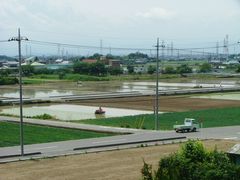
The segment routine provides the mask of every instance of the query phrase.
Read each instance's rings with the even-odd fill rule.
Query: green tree
[[[142,177],[146,179],[165,180],[215,180],[219,179],[224,180],[236,180],[240,179],[240,166],[233,164],[229,158],[226,154],[222,152],[218,152],[217,150],[211,151],[207,151],[199,141],[188,141],[181,149],[181,150],[176,153],[164,158],[160,160],[157,171],[153,173],[150,165],[144,163],[142,171]]]
[[[10,85],[17,84],[19,82],[17,78],[13,77],[0,77],[0,85]]]
[[[127,66],[128,72],[130,74],[134,73],[134,66],[130,65]]]
[[[204,64],[200,65],[200,72],[204,73],[209,72],[212,70],[211,64],[207,63],[202,63]]]
[[[96,53],[89,57],[91,59],[95,59],[100,60],[100,59],[102,56],[102,54]]]
[[[123,70],[121,68],[117,67],[110,67],[108,70],[111,75],[119,75],[123,73]]]
[[[178,66],[176,71],[178,71],[176,72],[180,74],[187,73],[192,73],[192,68],[190,67],[186,64],[181,64],[183,65]]]
[[[166,66],[165,70],[164,68],[164,73],[167,74],[175,74],[176,72],[176,71],[173,66]]]
[[[240,73],[240,65],[239,65],[236,70],[237,73]]]
[[[148,58],[148,56],[149,55],[138,52],[135,52],[137,53],[130,53],[128,56],[129,59],[133,59],[144,58]]]
[[[22,72],[24,76],[29,76],[33,74],[34,72],[34,67],[30,65],[25,65],[21,66],[22,68]]]
[[[114,59],[114,56],[111,54],[107,54],[106,57],[106,59]]]
[[[0,69],[0,76],[5,77],[3,76],[7,76],[11,73],[9,69]]]
[[[148,68],[148,74],[153,74],[156,70],[156,66],[149,65]]]
[[[107,69],[104,64],[98,61],[98,62],[90,64],[90,68],[89,71],[90,75],[99,76],[103,76],[107,74]]]
[[[90,64],[83,62],[75,62],[73,65],[73,71],[74,73],[85,74],[89,74],[90,70],[89,71],[90,67]]]

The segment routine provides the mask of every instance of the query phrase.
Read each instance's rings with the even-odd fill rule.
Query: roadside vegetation
[[[226,153],[217,151],[217,149],[213,150],[214,151],[209,151],[204,148],[202,143],[198,141],[189,141],[182,146],[182,147],[178,152],[166,157],[160,159],[157,170],[153,172],[152,166],[144,162],[144,165],[141,171],[143,180],[204,180],[214,180],[218,179],[225,180],[235,180],[240,179],[240,166],[233,163],[227,155]]]
[[[22,116],[25,118],[37,119],[46,120],[58,120],[56,117],[49,114],[44,113],[44,114],[33,116]],[[19,117],[21,116],[11,114],[1,113],[0,112],[0,116],[15,117]]]
[[[90,131],[78,130],[59,128],[50,127],[46,126],[42,126],[34,125],[24,124],[24,143],[26,144],[30,144],[43,143],[60,141],[71,140],[81,139],[92,138],[101,137],[112,136],[113,134],[94,132]],[[19,145],[19,124],[17,123],[4,122],[0,122],[0,135],[1,139],[0,143],[0,147],[3,147]]]
[[[203,128],[229,126],[240,125],[240,114],[239,107],[232,107],[228,108],[213,109],[203,110],[198,110],[183,112],[176,112],[160,114],[159,117],[160,130],[173,130],[173,125],[178,124],[183,124],[185,118],[193,118],[200,122],[203,122]],[[155,127],[155,117],[152,113],[148,115],[143,115],[129,116],[112,118],[98,119],[84,120],[76,121],[80,123],[93,124],[107,126],[122,127],[127,128],[148,129],[153,130]]]
[[[14,76],[9,76],[11,72],[8,70],[0,70],[0,85],[13,85],[18,83],[18,79]]]

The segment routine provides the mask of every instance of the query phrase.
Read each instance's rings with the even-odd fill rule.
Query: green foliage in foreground
[[[183,145],[180,151],[167,157],[161,159],[158,165],[158,169],[153,173],[152,166],[145,163],[142,169],[142,179],[145,180],[205,180],[215,180],[219,179],[224,180],[236,180],[240,179],[240,166],[233,164],[225,153],[216,151],[218,150],[211,151],[207,151],[200,142],[196,141],[189,141]]]
[[[168,113],[160,114],[159,117],[160,129],[165,130],[171,130],[174,124],[182,124],[185,118],[193,118],[203,121],[203,127],[207,128],[208,127],[218,127],[225,126],[240,125],[240,107],[234,107],[230,108],[212,109],[195,111],[181,112]],[[155,117],[152,113],[148,115],[144,115],[130,116],[111,118],[101,119],[83,120],[79,121],[80,123],[93,124],[108,126],[122,127],[131,128],[154,129],[155,125]]]
[[[114,134],[102,133],[79,130],[66,129],[62,128],[56,128],[45,126],[30,125],[24,124],[24,143],[27,144],[43,143],[59,141],[71,140],[80,139],[92,138],[110,136]],[[0,135],[1,139],[0,143],[0,147],[12,146],[19,145],[19,124],[15,123],[5,122],[0,122]]]
[[[8,77],[0,76],[0,85],[13,85],[18,83],[18,79],[14,77]]]

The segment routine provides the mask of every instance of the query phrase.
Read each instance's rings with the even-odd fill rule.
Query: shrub
[[[52,119],[57,119],[55,117],[45,113],[41,115],[37,115],[30,118],[39,119],[47,120]]]
[[[212,70],[211,64],[207,63],[202,63],[204,64],[200,65],[200,72],[204,73],[209,72]]]
[[[142,175],[143,179],[148,180],[154,179],[157,180],[196,180],[194,179],[201,180],[214,180],[218,179],[225,180],[235,180],[240,179],[240,166],[233,164],[225,153],[216,151],[218,150],[211,151],[207,151],[199,141],[188,141],[181,149],[181,150],[176,153],[164,158],[160,160],[157,171],[153,173],[150,165],[149,165],[144,162],[144,165],[142,169]]]
[[[177,73],[181,74],[186,73],[192,73],[192,68],[190,67],[186,64],[183,64],[177,67]]]
[[[167,66],[164,71],[165,74],[176,74],[176,71],[173,66]]]
[[[0,77],[0,85],[11,85],[18,84],[18,79],[14,77]]]

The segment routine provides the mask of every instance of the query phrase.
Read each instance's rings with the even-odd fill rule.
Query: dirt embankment
[[[162,96],[159,100],[159,105],[160,111],[175,112],[194,110],[205,109],[214,108],[235,107],[240,106],[240,101],[228,100],[207,99],[195,98],[191,98],[188,96]],[[141,97],[132,97],[124,98],[104,99],[90,100],[86,100],[79,102],[78,103],[78,104],[95,106],[101,106],[123,108],[127,108],[145,110],[153,110],[155,103],[155,97],[153,96],[145,96]],[[75,101],[74,104],[76,104]]]
[[[157,165],[160,158],[169,154],[175,152],[179,149],[180,144],[171,144],[169,145],[165,145],[149,147],[120,150],[106,152],[77,155],[56,158],[52,159],[32,160],[22,162],[18,162],[5,164],[0,164],[0,180],[33,180],[38,179],[65,180],[89,180],[87,179],[96,180],[113,180],[111,179],[120,180],[134,180],[142,178],[140,172],[143,165],[143,159],[148,163],[152,164],[155,169]],[[210,149],[214,149],[215,145],[219,150],[226,151],[231,147],[238,142],[227,140],[210,140],[203,142],[205,146]]]

